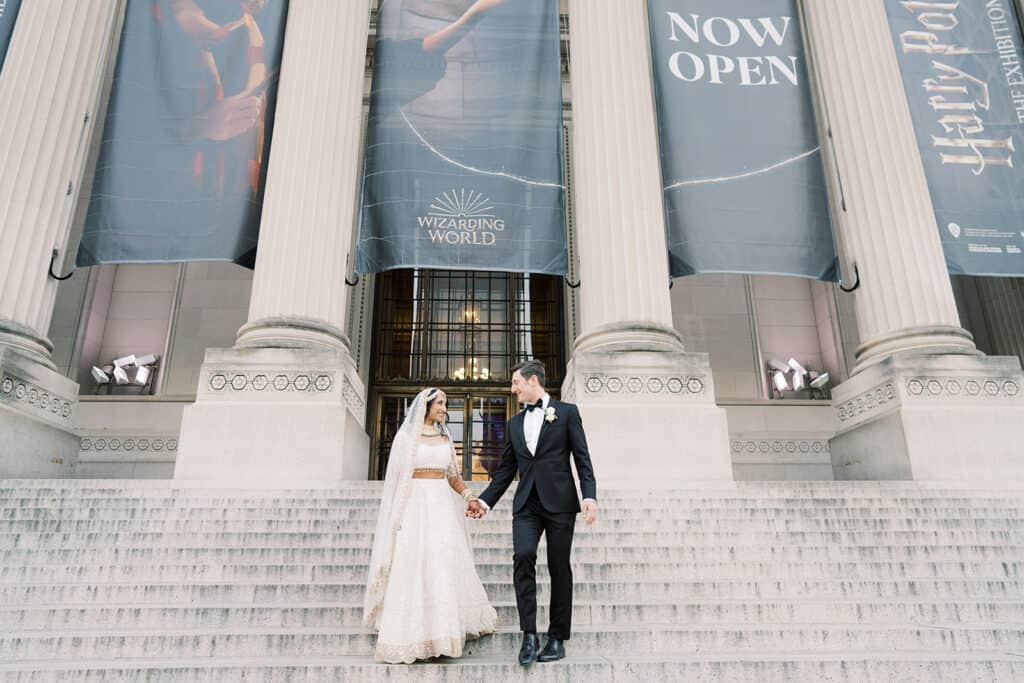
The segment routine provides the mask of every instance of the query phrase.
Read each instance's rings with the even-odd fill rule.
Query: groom
[[[565,657],[564,641],[570,638],[573,590],[570,557],[576,515],[581,510],[570,466],[570,452],[575,461],[584,500],[582,511],[588,526],[597,518],[596,485],[580,415],[576,405],[553,400],[544,389],[545,367],[539,360],[529,360],[513,367],[511,392],[527,407],[508,422],[502,460],[489,486],[469,508],[467,514],[478,518],[491,509],[508,488],[518,471],[520,479],[513,503],[514,584],[521,629],[524,634],[518,660],[521,665],[559,660]],[[536,631],[536,560],[539,541],[543,532],[547,536],[548,564],[551,581],[550,623],[547,642],[541,651]]]

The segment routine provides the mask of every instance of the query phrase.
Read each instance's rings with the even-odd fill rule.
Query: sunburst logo
[[[488,247],[496,244],[498,235],[505,230],[505,220],[499,217],[490,198],[483,194],[466,188],[457,189],[453,188],[438,195],[431,201],[428,212],[417,217],[419,227],[425,230],[431,242],[438,245],[456,246],[460,245]]]
[[[461,190],[451,189],[434,198],[430,206],[431,210],[427,215],[451,218],[495,218],[494,209],[489,198],[480,193],[462,188]]]

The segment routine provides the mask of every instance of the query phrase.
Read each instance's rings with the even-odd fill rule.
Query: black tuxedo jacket
[[[492,509],[516,477],[517,470],[520,477],[513,504],[513,513],[523,509],[532,490],[536,489],[540,501],[545,510],[552,513],[579,512],[580,506],[570,466],[570,453],[575,461],[583,498],[596,499],[596,483],[580,415],[576,405],[549,399],[549,407],[554,407],[556,420],[543,422],[534,455],[529,452],[524,433],[525,409],[509,420],[501,463],[493,475],[493,481],[479,497]]]

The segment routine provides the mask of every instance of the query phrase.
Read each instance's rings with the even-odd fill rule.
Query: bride
[[[446,425],[446,395],[438,389],[426,389],[417,394],[391,447],[372,552],[364,608],[364,627],[378,632],[375,656],[379,662],[404,663],[441,656],[461,657],[466,640],[494,632],[497,618],[476,572],[466,524],[466,505],[476,500],[459,475],[454,449]]]

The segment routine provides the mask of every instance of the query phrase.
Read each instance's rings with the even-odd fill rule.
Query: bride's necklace
[[[438,431],[430,432],[421,430],[421,436],[433,437],[434,436],[440,436],[440,432]]]

